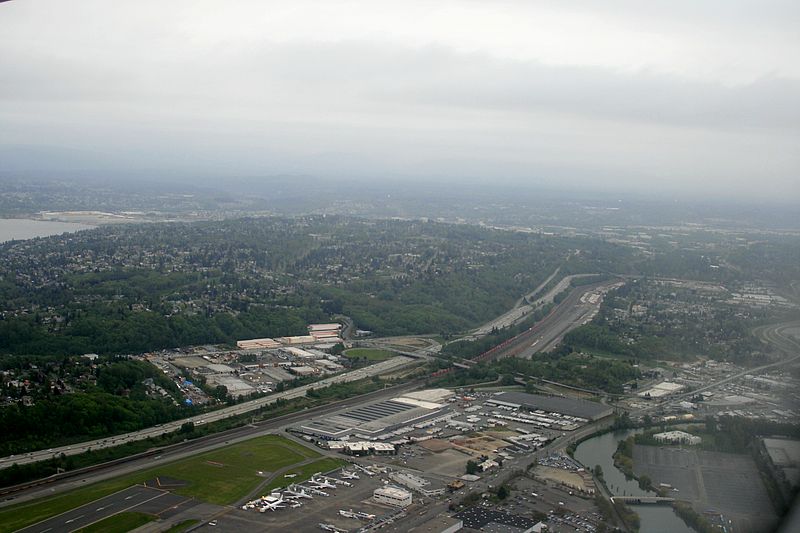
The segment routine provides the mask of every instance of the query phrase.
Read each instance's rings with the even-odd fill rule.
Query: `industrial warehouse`
[[[449,408],[447,400],[455,394],[451,391],[444,389],[430,389],[406,394],[392,399],[368,404],[329,416],[317,418],[292,429],[296,433],[327,441],[346,440],[352,437],[364,440],[387,440],[395,436],[393,432],[400,428],[412,426],[443,415]]]
[[[524,409],[530,411],[544,411],[579,418],[590,421],[596,421],[613,414],[613,407],[589,401],[570,398],[513,392],[501,392],[494,395],[486,403],[498,406],[510,407],[514,409]]]
[[[542,447],[558,436],[575,430],[593,420],[598,420],[614,414],[611,408],[601,404],[560,397],[504,392],[464,395],[445,389],[429,389],[407,393],[390,399],[368,403],[304,422],[287,430],[323,448],[351,456],[395,456],[403,447],[401,463],[415,464],[421,456],[432,451],[441,459],[446,457],[452,459],[456,471],[448,472],[451,476],[464,466],[458,459],[472,457],[479,461],[481,471],[491,469],[514,454],[525,454]],[[429,467],[437,469],[440,465],[417,465],[423,472]]]

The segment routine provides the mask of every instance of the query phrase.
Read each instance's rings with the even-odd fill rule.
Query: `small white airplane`
[[[256,505],[260,506],[259,511],[263,513],[268,510],[273,511],[287,507],[283,504],[287,502],[285,502],[282,494],[273,494],[268,497],[262,498],[261,503]]]
[[[359,470],[371,477],[372,477],[376,474],[375,473],[368,469],[358,464],[354,463],[354,467]]]
[[[318,523],[319,527],[324,530],[327,531],[334,533],[344,533],[347,531],[342,529],[341,529],[331,524]]]
[[[293,508],[298,508],[302,506],[302,503],[295,501],[294,503],[290,504],[290,507]]]
[[[344,517],[349,518],[368,521],[375,519],[375,514],[370,514],[363,512],[356,512],[351,509],[349,510],[339,510],[339,514]]]
[[[273,512],[277,510],[277,509],[281,509],[286,507],[281,499],[281,502],[270,503],[266,503],[262,505],[259,510],[262,514],[268,510]]]
[[[294,499],[304,498],[309,499],[314,498],[307,492],[301,488],[298,490],[294,487],[290,487],[286,489],[285,488],[284,493],[288,495],[287,498]]]
[[[292,474],[286,474],[285,473],[284,478],[293,478],[297,476],[299,474],[295,473],[290,473]]]
[[[320,479],[312,478],[309,482],[310,485],[315,488],[320,489],[326,488],[327,489],[335,489],[336,485],[324,479]]]
[[[328,497],[329,493],[323,491],[312,487],[305,487],[301,486],[300,488],[306,490],[313,495]]]
[[[344,479],[349,479],[351,480],[356,479],[360,479],[360,478],[355,472],[343,471],[341,473],[341,477]]]

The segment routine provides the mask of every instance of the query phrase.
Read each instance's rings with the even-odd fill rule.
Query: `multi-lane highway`
[[[312,417],[318,417],[370,401],[381,401],[395,397],[420,387],[424,381],[417,380],[403,384],[340,401],[331,403],[229,430],[179,444],[170,446],[117,463],[96,466],[85,469],[69,472],[61,477],[49,479],[44,482],[34,482],[24,486],[0,491],[3,499],[0,503],[0,507],[70,490],[93,483],[171,462],[264,434],[277,432]]]
[[[483,354],[475,359],[480,360],[495,359],[505,357],[515,357],[530,358],[536,353],[549,350],[556,346],[567,332],[591,320],[599,309],[604,294],[613,288],[622,285],[622,281],[609,281],[577,287],[544,318],[538,322],[528,330]]]
[[[323,388],[335,383],[355,381],[391,372],[410,365],[418,364],[419,360],[408,357],[400,356],[370,366],[328,378],[283,392],[274,394],[258,399],[192,417],[137,431],[106,438],[19,455],[0,458],[0,468],[7,468],[14,464],[25,464],[45,460],[57,455],[73,455],[83,453],[91,449],[95,450],[119,445],[177,431],[183,423],[192,422],[196,426],[255,411],[280,399],[285,400],[304,396],[309,388]]]
[[[595,275],[593,274],[579,274],[564,277],[553,287],[545,294],[528,304],[524,303],[526,297],[524,297],[518,301],[516,306],[502,315],[484,324],[460,340],[471,340],[486,336],[493,330],[512,326],[524,320],[530,312],[543,305],[552,303],[557,295],[569,288],[570,284],[573,279]],[[543,289],[558,273],[558,269],[531,293],[527,296],[531,298]]]
[[[534,354],[551,350],[559,343],[567,332],[589,322],[598,312],[604,296],[608,291],[623,284],[619,281],[591,285],[574,289],[553,311],[533,328],[535,337],[530,346],[518,353],[517,357],[531,358]]]

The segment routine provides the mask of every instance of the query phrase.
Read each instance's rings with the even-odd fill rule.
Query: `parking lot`
[[[754,461],[749,455],[702,451],[684,448],[647,446],[636,445],[634,449],[634,470],[638,473],[646,474],[656,483],[666,483],[678,490],[669,496],[692,502],[697,512],[714,511],[731,520],[737,531],[770,531],[778,520],[774,512]]]

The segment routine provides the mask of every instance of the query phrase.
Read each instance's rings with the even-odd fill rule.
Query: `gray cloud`
[[[629,187],[776,195],[800,191],[800,76],[790,55],[799,48],[789,37],[798,13],[795,3],[709,2],[654,3],[645,10],[637,2],[598,6],[595,2],[565,2],[561,7],[576,17],[551,12],[548,2],[470,2],[448,5],[444,13],[414,4],[419,16],[396,21],[372,5],[341,3],[328,22],[301,8],[296,16],[256,3],[224,8],[213,2],[139,3],[134,7],[95,2],[52,3],[16,2],[0,4],[0,151],[18,154],[0,169],[36,168],[41,158],[24,154],[70,153],[69,163],[87,169],[94,163],[110,173],[116,160],[129,171],[222,175],[297,172],[329,176],[433,176]],[[549,22],[562,20],[566,32],[597,22],[599,34],[563,41],[556,31],[539,40],[532,34],[553,29],[536,26],[539,13]],[[482,21],[507,23],[515,17],[531,24],[530,42],[525,24],[513,28],[491,27],[471,38],[464,28]],[[397,4],[384,4],[388,14],[402,16]],[[734,54],[718,45],[730,41]]]

